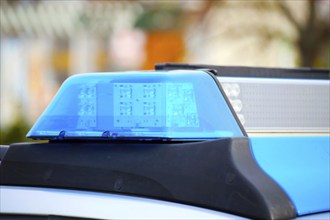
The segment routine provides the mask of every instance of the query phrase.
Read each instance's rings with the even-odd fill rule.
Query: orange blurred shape
[[[70,62],[70,54],[69,50],[65,49],[67,50],[62,49],[64,50],[60,50],[56,51],[52,54],[52,58],[51,62],[55,71],[59,73],[65,73],[67,74],[69,70]]]
[[[107,53],[105,49],[101,49],[103,50],[98,51],[96,55],[95,60],[97,68],[98,71],[102,72],[107,70],[107,59],[108,61]]]
[[[180,62],[183,60],[185,53],[185,46],[183,37],[183,33],[179,31],[152,31],[146,33],[147,37],[145,46],[146,54],[146,60],[143,67],[145,69],[154,69],[154,65],[157,63],[166,62]]]

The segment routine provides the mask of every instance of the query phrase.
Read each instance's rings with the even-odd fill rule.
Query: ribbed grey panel
[[[218,77],[239,118],[248,132],[329,132],[330,124],[330,80],[311,80],[289,79],[244,78],[228,77]]]

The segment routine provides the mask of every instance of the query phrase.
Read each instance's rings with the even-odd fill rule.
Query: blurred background
[[[204,0],[148,1],[63,0],[0,0],[1,55],[0,59],[1,73],[0,144],[5,144],[26,141],[25,135],[51,100],[61,84],[68,76],[81,73],[127,70],[153,69],[156,62],[181,62],[197,64],[276,67],[302,67],[329,68],[329,58],[330,0],[248,0],[230,0],[208,1]]]

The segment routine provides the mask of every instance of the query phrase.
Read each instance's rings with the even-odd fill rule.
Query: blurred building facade
[[[151,69],[156,62],[180,62],[222,65],[238,65],[288,67],[300,66],[297,60],[298,50],[295,43],[300,35],[295,22],[303,24],[310,13],[308,1],[284,1],[282,6],[273,1],[205,1],[93,1],[21,0],[11,1],[1,0],[0,14],[1,42],[1,129],[5,129],[21,116],[31,124],[35,121],[53,97],[60,85],[69,75],[88,72],[95,72],[140,69]],[[329,21],[329,0],[320,0],[316,9],[324,21]],[[329,68],[329,43],[322,43],[323,48],[317,66]]]

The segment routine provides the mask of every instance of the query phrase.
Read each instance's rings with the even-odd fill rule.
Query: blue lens
[[[154,71],[143,72],[96,73],[75,75],[66,80],[49,106],[26,136],[35,139],[51,139],[59,137],[72,138],[127,138],[168,138],[191,139],[210,139],[233,136],[244,136],[224,98],[214,78],[204,71]]]

